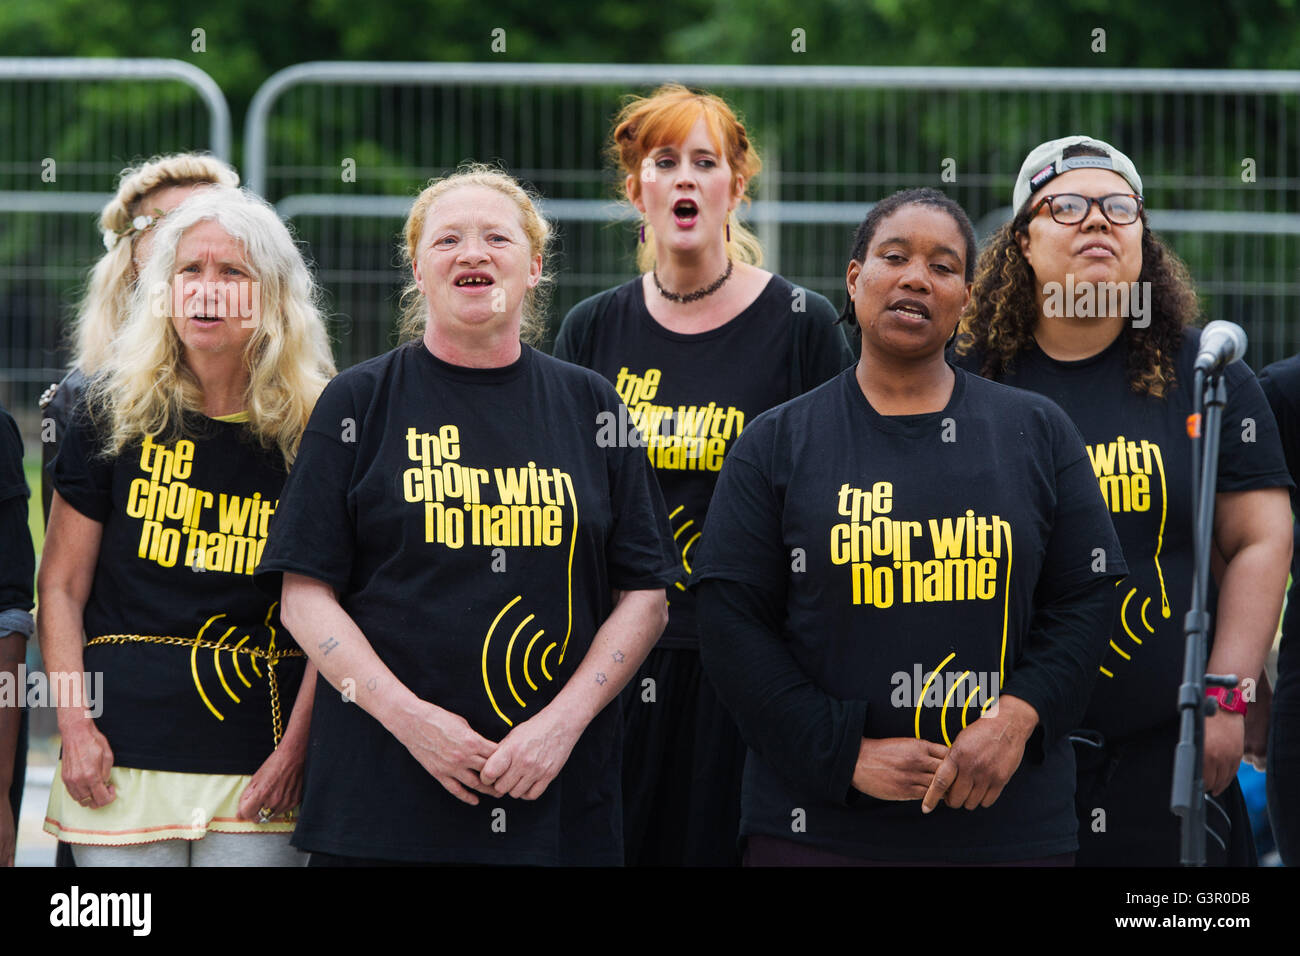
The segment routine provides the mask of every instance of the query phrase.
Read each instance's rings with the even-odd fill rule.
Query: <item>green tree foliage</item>
[[[818,63],[906,66],[1104,67],[1277,69],[1294,67],[1300,23],[1296,0],[1225,0],[1192,4],[1179,0],[1121,3],[1110,0],[923,0],[826,0],[817,4],[783,0],[713,0],[707,17],[673,30],[667,49],[671,60],[771,64]],[[791,32],[795,27],[805,29],[806,53],[792,50]],[[1097,49],[1097,29],[1105,30],[1105,52]]]
[[[679,0],[667,4],[617,0],[502,0],[489,6],[475,0],[290,0],[226,0],[182,10],[173,0],[8,0],[0,5],[0,55],[177,57],[198,64],[218,81],[238,111],[268,74],[289,65],[313,59],[477,61],[794,63],[813,64],[1214,68],[1262,69],[1294,67],[1300,34],[1298,0],[1223,0],[1201,3],[1155,0],[1137,4],[1100,0],[845,0]],[[493,29],[505,30],[506,52],[492,51]],[[193,29],[205,30],[206,52],[193,52]],[[805,30],[805,52],[794,52],[791,33]],[[1105,53],[1096,51],[1096,29],[1105,30]]]
[[[243,119],[255,90],[276,70],[311,60],[469,62],[656,63],[1097,68],[1282,69],[1296,67],[1300,44],[1300,0],[1056,0],[548,0],[367,0],[220,0],[185,8],[170,0],[0,0],[0,56],[171,57],[193,63],[214,77],[230,102],[240,163]],[[1150,208],[1297,212],[1299,98],[1208,94],[1162,98],[1087,91],[1039,92],[829,90],[799,100],[752,89],[716,90],[740,108],[769,168],[770,199],[860,202],[909,185],[941,185],[981,221],[1006,205],[1013,170],[1029,144],[1067,132],[1086,131],[1123,145],[1146,173]],[[466,158],[502,159],[553,199],[609,197],[613,180],[597,161],[623,86],[582,93],[518,89],[314,87],[290,90],[271,116],[271,200],[291,194],[410,194],[416,183]],[[0,130],[14,130],[12,147],[0,142],[0,189],[102,190],[145,142],[147,151],[190,148],[197,137],[184,115],[194,97],[178,84],[79,86],[80,118],[63,119],[50,94],[29,91],[0,101]],[[392,278],[392,217],[350,221],[344,232],[335,217],[297,217],[297,223],[360,331]],[[1223,262],[1236,262],[1235,275],[1288,291],[1281,277],[1294,258],[1290,236],[1234,239],[1191,233],[1178,246],[1202,280],[1214,315],[1245,319],[1213,298],[1235,294],[1230,282],[1215,286]],[[91,225],[57,242],[41,232],[48,218],[31,214],[0,235],[0,296],[17,296],[22,278],[38,267],[77,276],[97,244]],[[783,226],[783,268],[816,288],[826,260],[823,226]],[[557,295],[557,310],[629,270],[630,241],[621,256],[587,264]],[[610,227],[572,225],[567,241],[573,249],[610,247]],[[42,156],[59,157],[59,182],[31,185]],[[1258,182],[1242,180],[1243,156],[1259,161]],[[12,312],[56,313],[50,297]],[[951,182],[938,180],[941,164],[950,159],[960,174]],[[345,158],[355,162],[355,184],[339,176]],[[357,345],[363,355],[384,346],[378,339]]]

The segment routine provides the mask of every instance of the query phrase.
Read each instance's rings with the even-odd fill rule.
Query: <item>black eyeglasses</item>
[[[1041,207],[1046,203],[1054,222],[1065,225],[1079,224],[1086,219],[1093,203],[1097,204],[1105,218],[1114,225],[1132,224],[1138,220],[1143,206],[1142,197],[1132,194],[1112,194],[1100,197],[1088,197],[1076,194],[1048,195],[1038,202],[1031,211],[1030,218],[1036,215]]]

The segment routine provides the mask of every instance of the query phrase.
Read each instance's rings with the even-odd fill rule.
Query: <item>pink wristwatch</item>
[[[1221,709],[1243,715],[1247,714],[1247,704],[1238,688],[1227,688],[1218,687],[1214,688],[1207,688],[1206,695],[1217,700]]]

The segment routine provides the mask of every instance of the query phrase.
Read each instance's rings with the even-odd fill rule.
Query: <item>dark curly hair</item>
[[[980,375],[996,380],[1013,370],[1016,358],[1034,344],[1034,329],[1040,319],[1035,275],[1021,252],[1018,236],[1027,232],[1031,208],[1028,200],[1012,221],[1001,227],[988,241],[979,258],[971,298],[959,321],[955,350],[963,355],[977,349],[982,353]],[[1137,281],[1150,284],[1150,324],[1141,330],[1126,324],[1121,334],[1125,339],[1129,385],[1135,393],[1162,398],[1176,385],[1175,362],[1185,328],[1201,315],[1199,301],[1185,263],[1151,231],[1145,209],[1141,210],[1142,267]],[[1066,149],[1065,155],[1105,155],[1091,146]]]
[[[902,190],[876,203],[856,230],[850,253],[851,261],[862,262],[877,228],[885,218],[906,206],[919,205],[934,207],[948,214],[954,221],[963,237],[965,250],[965,282],[971,282],[974,275],[977,245],[974,229],[968,216],[960,204],[936,189],[926,187]],[[850,327],[856,327],[854,304],[850,298],[843,308],[838,321],[850,323]]]

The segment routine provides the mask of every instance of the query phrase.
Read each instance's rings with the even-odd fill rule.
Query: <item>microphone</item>
[[[1247,345],[1246,332],[1237,324],[1222,320],[1216,320],[1207,324],[1202,331],[1198,353],[1195,363],[1195,368],[1209,374],[1217,373],[1230,363],[1243,358]]]

